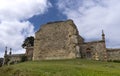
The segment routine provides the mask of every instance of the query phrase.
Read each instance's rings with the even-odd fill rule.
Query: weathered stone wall
[[[7,55],[8,59],[9,59],[9,63],[8,64],[12,62],[21,62],[23,56],[25,56],[25,54],[13,54],[11,55]]]
[[[108,60],[112,60],[110,61],[116,60],[120,60],[120,49],[107,49]]]
[[[27,47],[26,49],[26,53],[25,53],[27,57],[27,60],[32,60],[33,56],[33,52],[34,48],[32,45],[31,47]]]
[[[97,60],[106,60],[107,59],[106,52],[105,42],[103,41],[96,41],[92,42],[87,42],[83,44],[80,45],[80,52],[81,50],[80,54],[81,52],[81,57],[83,58]]]
[[[78,31],[75,25],[72,20],[66,20],[68,21],[55,22],[46,24],[42,26],[38,32],[36,32],[35,36],[34,45],[33,60],[37,60],[52,59],[64,59],[75,58],[80,55],[77,55],[79,51],[79,47],[78,42],[79,44],[79,38],[78,40],[79,36]]]
[[[19,62],[21,62],[23,56],[25,56],[25,54],[15,54],[9,55],[10,54],[4,56],[4,58],[3,65],[16,63]]]

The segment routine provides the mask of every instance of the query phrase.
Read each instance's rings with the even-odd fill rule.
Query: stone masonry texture
[[[80,55],[77,55],[79,51],[79,44],[78,46],[79,40],[78,42],[79,35],[78,31],[75,25],[72,20],[68,20],[66,21],[62,21],[50,23],[48,23],[42,26],[39,30],[39,31],[36,32],[35,36],[34,45],[33,60],[41,60],[56,59],[68,59],[75,58]]]

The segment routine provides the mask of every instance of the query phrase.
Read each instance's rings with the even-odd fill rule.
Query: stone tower
[[[68,59],[75,58],[81,55],[78,55],[79,51],[79,34],[77,29],[75,25],[72,20],[66,20],[68,21],[64,21],[54,22],[48,23],[44,25],[35,33],[34,48],[33,56],[33,60],[46,60],[50,59],[48,60],[53,59]]]
[[[107,53],[107,49],[105,49],[103,52],[103,60],[106,61],[107,61],[108,57]],[[104,42],[103,46],[104,44],[104,48],[106,48],[106,43],[105,38],[104,30],[102,30],[102,41]]]

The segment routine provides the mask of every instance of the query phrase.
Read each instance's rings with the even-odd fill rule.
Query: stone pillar
[[[6,63],[7,57],[7,45],[5,48],[5,52],[4,56],[3,65],[7,64]]]
[[[26,55],[28,60],[32,60],[33,54],[33,50],[34,50],[32,46],[28,47],[26,49]]]

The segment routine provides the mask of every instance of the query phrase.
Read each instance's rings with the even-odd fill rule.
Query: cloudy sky
[[[11,48],[13,49],[13,53],[23,53],[26,51],[20,47],[26,37],[31,36],[31,35],[34,36],[34,33],[39,29],[41,25],[47,23],[47,22],[65,20],[70,19],[74,20],[74,22],[78,28],[79,32],[79,33],[85,40],[86,41],[93,41],[100,40],[101,38],[101,33],[102,29],[103,29],[106,35],[106,43],[108,48],[119,48],[120,46],[120,29],[119,31],[120,25],[120,0],[0,0],[0,56],[1,58],[4,54],[5,45],[6,46],[8,46],[8,49]]]

